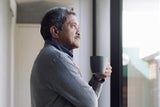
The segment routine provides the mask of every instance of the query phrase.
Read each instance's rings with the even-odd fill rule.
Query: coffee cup
[[[90,56],[90,64],[91,72],[95,74],[103,74],[104,73],[107,66],[108,60],[108,58],[104,56]]]

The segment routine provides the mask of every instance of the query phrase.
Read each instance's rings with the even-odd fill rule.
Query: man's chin
[[[75,45],[74,49],[79,48],[80,47],[79,43],[78,45]]]

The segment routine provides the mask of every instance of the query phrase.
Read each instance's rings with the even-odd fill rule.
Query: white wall
[[[11,33],[13,28],[12,27],[12,26],[15,21],[14,13],[12,12],[17,9],[13,7],[11,8],[10,9],[11,4],[9,0],[0,0],[0,107],[11,107],[12,99],[12,94],[11,87],[12,89],[11,80],[12,75],[10,74],[14,73],[12,71],[12,58],[13,58],[11,54],[12,52],[12,41],[13,35]],[[13,11],[11,11],[12,9]]]
[[[92,0],[80,0],[80,11],[81,37],[81,45],[79,51],[79,66],[81,71],[86,79],[87,80],[89,80],[91,75],[90,66],[90,59],[89,59],[92,54],[92,40],[93,36],[92,31],[93,26],[92,23]],[[98,0],[96,1],[97,11],[97,20],[96,20],[97,40],[96,39],[97,44],[96,49],[97,47],[97,55],[100,55],[108,57],[109,62],[110,60],[110,0]],[[110,107],[110,78],[107,78],[103,88],[102,93],[99,100],[99,107]]]
[[[80,0],[79,6],[80,10],[79,13],[80,11],[80,21],[81,37],[81,44],[79,50],[79,66],[81,73],[82,71],[83,77],[87,80],[89,80],[91,75],[90,66],[90,57],[92,54],[92,35],[93,37],[92,30],[92,0]]]
[[[97,35],[96,40],[96,54],[99,55],[104,56],[108,58],[108,61],[110,61],[110,0],[97,0],[96,3],[96,32],[97,32],[96,37]],[[103,88],[102,93],[99,100],[99,107],[110,107],[110,78],[107,78],[105,83],[104,84]]]
[[[8,25],[9,23],[10,18],[8,17],[7,17],[9,13],[8,7],[9,9],[8,1],[6,0],[1,0],[0,3],[0,98],[1,104],[0,102],[0,107],[7,107],[10,105],[7,102],[8,99],[9,101],[9,88],[8,90],[9,86],[9,67],[7,66],[9,62],[9,53],[8,55],[10,47],[9,46],[9,35],[8,28],[10,29]]]
[[[16,27],[15,44],[15,106],[13,107],[29,107],[31,106],[30,99],[30,76],[33,63],[36,57],[40,50],[43,46],[43,40],[40,34],[39,29],[40,25],[22,24],[18,24]]]
[[[17,5],[15,0],[10,0],[10,9],[12,13],[11,16],[12,14],[11,25],[10,23],[11,28],[11,32],[10,37],[11,35],[10,40],[10,47],[11,45],[10,52],[10,58],[11,56],[10,62],[10,66],[11,64],[10,69],[10,104],[9,102],[10,106],[10,107],[14,107],[14,82],[15,84],[14,79],[15,71],[14,66],[15,68],[14,56],[15,58],[14,54],[15,56],[14,51],[15,53],[14,46],[15,34],[16,20],[17,16],[16,18],[17,12]]]

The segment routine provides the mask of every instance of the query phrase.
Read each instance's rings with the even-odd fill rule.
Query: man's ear
[[[59,38],[58,35],[58,30],[55,26],[51,26],[50,29],[51,36],[54,38]]]

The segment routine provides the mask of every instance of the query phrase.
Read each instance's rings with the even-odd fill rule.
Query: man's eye
[[[74,24],[72,24],[71,27],[76,27],[76,25]]]
[[[74,24],[72,24],[71,27],[74,28],[78,29],[78,25]]]

